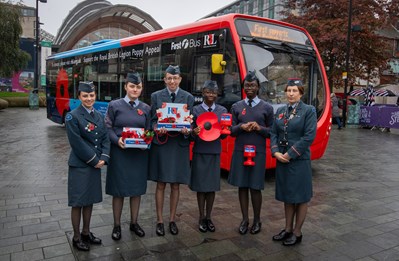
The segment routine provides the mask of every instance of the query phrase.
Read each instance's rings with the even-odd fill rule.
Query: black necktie
[[[90,114],[93,118],[94,116],[94,111],[91,111]]]
[[[253,100],[251,99],[249,99],[248,102],[249,107],[252,107],[252,104]]]
[[[132,106],[130,107],[135,107],[135,102],[133,101],[129,101],[129,104]]]
[[[291,106],[288,107],[288,112],[291,113],[293,109],[293,107]]]
[[[171,94],[171,99],[172,103],[175,101],[176,95],[173,91]]]
[[[208,109],[209,112],[212,112],[212,108],[210,106]]]

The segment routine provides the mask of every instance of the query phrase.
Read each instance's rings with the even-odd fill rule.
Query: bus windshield
[[[289,78],[300,78],[304,83],[305,93],[301,99],[306,103],[314,105],[317,109],[318,115],[321,115],[323,110],[324,90],[321,78],[319,67],[313,50],[308,47],[298,46],[288,43],[281,42],[269,43],[264,40],[260,40],[256,38],[248,38],[242,37],[242,47],[245,58],[246,65],[249,71],[256,70],[261,84],[258,97],[272,104],[276,108],[287,103],[284,91],[287,82]]]

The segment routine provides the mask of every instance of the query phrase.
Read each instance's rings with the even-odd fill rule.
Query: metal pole
[[[349,69],[350,51],[350,43],[352,27],[351,25],[352,21],[352,0],[349,0],[348,17],[348,28],[347,32],[346,61],[346,72],[347,74],[345,79],[344,94],[343,113],[343,124],[344,128],[346,126],[347,102],[347,97],[349,76],[349,72],[350,68]]]
[[[35,46],[34,50],[35,54],[34,71],[34,91],[37,92],[38,92],[38,85],[39,71],[38,73],[39,67],[39,60],[38,62],[39,57],[38,52],[39,54],[39,40],[40,30],[39,25],[40,27],[39,21],[38,8],[38,4],[39,0],[36,0],[36,16],[35,27],[36,31],[35,36]]]

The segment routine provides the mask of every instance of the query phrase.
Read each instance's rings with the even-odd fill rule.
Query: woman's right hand
[[[198,135],[199,135],[201,128],[202,127],[198,126],[197,127],[193,129],[193,134]]]
[[[166,128],[164,127],[163,127],[158,130],[157,131],[159,136],[162,136],[166,134],[167,132]]]
[[[289,159],[286,158],[285,154],[279,153],[281,152],[276,152],[275,154],[274,152],[274,157],[279,161],[282,163],[289,163]]]
[[[125,144],[121,136],[118,141],[118,146],[123,149],[125,149]]]

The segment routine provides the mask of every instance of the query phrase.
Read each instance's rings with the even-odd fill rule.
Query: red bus
[[[164,88],[163,75],[168,64],[180,65],[182,76],[181,88],[193,94],[197,103],[202,102],[201,87],[206,79],[218,81],[219,91],[218,103],[230,109],[231,105],[243,98],[243,91],[240,83],[248,71],[258,70],[261,85],[258,97],[271,103],[274,108],[285,105],[284,88],[288,78],[302,78],[305,85],[305,94],[302,98],[305,103],[315,106],[318,116],[317,135],[311,148],[312,159],[318,159],[323,155],[327,146],[331,124],[330,92],[322,60],[313,40],[306,30],[297,26],[279,21],[259,17],[237,14],[230,14],[222,16],[209,18],[185,25],[138,35],[118,40],[111,40],[95,43],[91,46],[56,54],[47,59],[47,117],[54,122],[63,123],[66,113],[79,105],[77,97],[77,82],[82,81],[93,81],[97,88],[97,99],[96,108],[105,114],[108,102],[124,96],[123,89],[125,76],[128,71],[135,70],[143,73],[144,94],[140,99],[149,104],[151,92]],[[221,168],[229,171],[234,140],[231,136],[222,142]],[[266,168],[275,168],[275,160],[271,158],[270,149],[268,149],[266,164]]]

